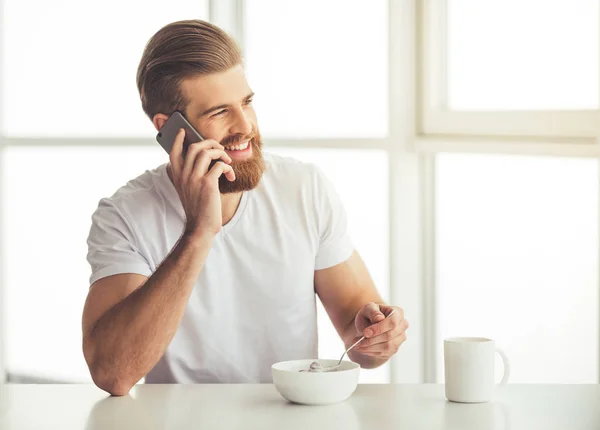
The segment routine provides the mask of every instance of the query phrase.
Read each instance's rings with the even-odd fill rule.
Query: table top
[[[527,385],[511,384],[498,388],[491,402],[479,404],[461,404],[449,402],[444,398],[444,386],[435,384],[393,384],[359,385],[352,397],[345,402],[329,406],[305,406],[292,404],[282,399],[272,384],[136,385],[127,397],[111,397],[92,385],[25,385],[7,384],[0,387],[0,429],[5,430],[59,429],[63,430],[210,429],[342,429],[347,430],[362,429],[485,430],[489,429],[532,430],[577,430],[600,430],[600,385]]]

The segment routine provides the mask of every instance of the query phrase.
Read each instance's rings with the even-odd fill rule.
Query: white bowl
[[[354,362],[343,361],[338,369],[332,372],[299,372],[308,368],[313,361],[317,361],[324,367],[336,365],[339,360],[325,360],[303,359],[276,363],[272,365],[272,375],[274,384],[278,392],[286,399],[291,402],[309,405],[327,405],[341,402],[350,397],[357,387],[359,375],[360,366]]]

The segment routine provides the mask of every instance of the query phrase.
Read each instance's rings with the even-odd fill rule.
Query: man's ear
[[[168,120],[169,116],[159,113],[155,115],[154,116],[152,122],[158,132],[163,127],[164,123]]]

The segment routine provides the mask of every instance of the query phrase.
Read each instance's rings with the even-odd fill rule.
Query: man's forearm
[[[102,388],[114,394],[121,395],[126,394],[132,386],[150,371],[162,356],[176,332],[183,316],[190,295],[207,258],[212,243],[210,239],[200,240],[184,235],[155,272],[142,286],[108,311],[100,318],[83,342],[87,343],[90,369],[95,382]]]

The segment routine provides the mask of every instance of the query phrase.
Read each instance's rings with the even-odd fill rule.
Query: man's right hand
[[[185,232],[195,238],[212,240],[222,227],[222,214],[220,190],[218,185],[219,177],[224,174],[229,181],[235,181],[235,174],[230,164],[232,160],[226,153],[223,146],[216,141],[211,139],[192,144],[188,147],[185,159],[183,157],[183,146],[185,131],[181,128],[176,137],[170,155],[170,160],[173,182],[182,204],[186,217],[186,225]],[[214,167],[210,167],[212,160],[223,160],[214,162]]]

